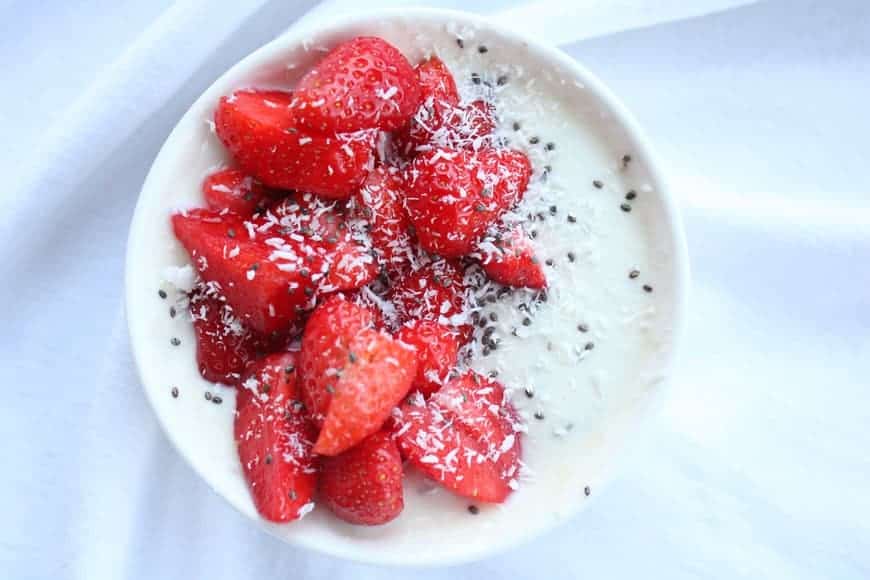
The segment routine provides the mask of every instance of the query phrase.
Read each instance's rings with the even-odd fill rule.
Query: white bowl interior
[[[448,515],[469,503],[444,493],[431,498],[435,517],[409,508],[396,522],[377,528],[359,528],[343,524],[325,510],[316,510],[300,522],[277,526],[260,521],[241,474],[232,437],[233,389],[213,385],[200,378],[195,362],[195,341],[191,324],[182,316],[171,319],[167,314],[171,301],[158,298],[166,266],[187,264],[187,256],[171,234],[168,217],[172,209],[200,204],[199,182],[212,168],[229,161],[208,123],[219,97],[246,86],[291,87],[300,74],[322,55],[321,49],[359,34],[381,36],[402,49],[413,63],[434,46],[445,53],[456,49],[456,32],[485,44],[505,62],[519,62],[548,73],[540,79],[554,96],[575,103],[574,112],[615,151],[632,151],[636,178],[651,185],[646,220],[663,253],[670,257],[666,271],[659,272],[660,308],[673,329],[666,347],[652,363],[656,372],[666,373],[681,327],[687,270],[684,245],[678,217],[638,128],[611,94],[591,75],[560,52],[539,45],[467,14],[418,9],[341,20],[319,30],[294,30],[258,50],[219,78],[185,114],[162,148],[143,187],[130,233],[127,268],[127,308],[133,350],[144,388],[157,415],[173,444],[215,491],[270,532],[291,543],[346,558],[375,563],[410,564],[446,564],[474,559],[510,546],[548,528],[588,503],[580,487],[573,502],[526,485],[505,506],[485,509],[479,516],[459,518]],[[627,434],[649,413],[654,397],[663,389],[661,384],[651,389],[642,387],[624,404],[610,411],[586,435],[582,450],[574,459],[587,484],[596,490],[603,482]],[[206,389],[224,398],[222,406],[203,403]],[[418,478],[410,478],[408,486],[426,485]],[[176,385],[182,394],[175,400],[169,392]],[[180,337],[181,346],[171,346],[170,337]]]

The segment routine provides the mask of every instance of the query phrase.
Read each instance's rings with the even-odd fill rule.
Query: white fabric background
[[[430,4],[508,14],[533,32],[556,41],[600,76],[631,107],[664,157],[684,209],[693,268],[693,295],[689,332],[671,396],[612,486],[579,518],[508,554],[465,567],[414,571],[417,578],[870,578],[870,186],[867,179],[870,125],[870,3],[865,0],[666,0],[558,1],[442,0]],[[132,578],[390,578],[397,571],[350,564],[291,548],[260,532],[211,492],[171,449],[152,416],[130,366],[121,296],[125,238],[138,190],[151,161],[178,117],[221,71],[295,22],[315,1],[224,2],[151,0],[0,1],[0,127],[3,131],[0,200],[0,317],[6,328],[0,339],[0,578]],[[358,7],[358,0],[332,0],[316,8],[321,16]],[[378,0],[365,5],[402,4],[400,0]]]

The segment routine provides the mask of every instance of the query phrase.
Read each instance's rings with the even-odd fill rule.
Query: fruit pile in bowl
[[[505,147],[493,134],[498,122],[493,105],[484,100],[462,101],[449,69],[435,57],[413,65],[394,47],[377,37],[358,37],[336,46],[289,90],[247,88],[222,97],[214,113],[214,129],[235,163],[208,176],[202,184],[205,206],[172,214],[173,233],[187,252],[199,278],[189,296],[200,372],[208,380],[237,388],[234,434],[242,469],[258,511],[267,521],[284,522],[300,519],[319,502],[347,523],[381,525],[398,517],[403,508],[402,480],[405,468],[418,470],[451,492],[481,502],[501,503],[519,486],[523,424],[499,381],[470,370],[469,363],[490,345],[473,339],[474,309],[473,286],[487,279],[509,286],[544,290],[547,282],[524,231],[504,217],[522,200],[533,170],[526,153]]]

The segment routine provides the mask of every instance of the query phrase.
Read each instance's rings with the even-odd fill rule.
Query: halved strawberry
[[[461,341],[459,333],[456,329],[438,323],[434,321],[416,320],[405,324],[399,330],[396,338],[415,347],[418,358],[418,367],[417,374],[412,385],[412,390],[418,390],[426,397],[439,390],[445,382],[456,364]]]
[[[379,166],[372,171],[359,191],[352,199],[353,209],[368,222],[373,246],[389,274],[397,277],[406,271],[414,259],[413,239],[409,231],[411,223],[404,206],[404,182],[396,169]]]
[[[421,154],[415,159],[408,174],[406,205],[421,245],[428,251],[447,257],[461,257],[472,252],[490,225],[500,218],[502,214],[519,202],[526,189],[531,171],[529,160],[524,153],[514,150],[485,148],[478,151],[438,150]]]
[[[283,240],[291,246],[304,242],[309,252],[317,257],[321,265],[320,270],[311,272],[312,280],[316,282],[318,293],[329,293],[337,291],[358,289],[374,280],[378,273],[378,264],[369,246],[366,236],[349,225],[343,207],[338,206],[339,202],[322,200],[310,193],[296,194],[280,202],[252,220],[257,233],[263,235],[274,248],[280,252],[283,248],[278,241]]]
[[[510,403],[503,400],[503,391],[499,384],[479,376],[468,374],[451,381],[426,403],[421,396],[413,398],[394,414],[395,422],[394,427],[399,448],[414,466],[455,493],[478,501],[501,503],[518,484],[521,451],[520,434],[522,428]]]
[[[302,337],[301,372],[303,394],[315,421],[323,424],[314,451],[324,455],[335,455],[348,449],[379,429],[389,416],[391,410],[409,390],[417,369],[416,353],[410,347],[394,339],[388,333],[371,328],[374,318],[372,313],[337,295],[315,310],[308,322]]]
[[[416,75],[410,64],[400,51],[382,39],[374,37],[357,37],[334,48],[298,82],[294,95],[293,107],[303,125],[318,131],[354,131],[375,128],[389,131],[404,126],[419,104],[420,90]]]
[[[243,217],[249,217],[256,212],[264,209],[273,200],[277,197],[278,193],[264,186],[254,178],[237,169],[224,169],[211,174],[203,181],[202,190],[208,208],[218,211],[226,209]]]
[[[193,322],[197,344],[197,361],[200,372],[205,379],[214,382],[234,384],[238,381],[249,362],[271,351],[281,348],[286,342],[286,337],[278,336],[266,337],[247,328],[236,315],[231,307],[213,284],[199,283],[190,297],[189,309]]]
[[[365,439],[356,446],[335,457],[328,457],[323,460],[319,489],[324,503],[340,518],[352,524],[365,525],[378,525],[386,523],[397,517],[403,509],[402,462],[397,446],[389,432],[379,431]]]
[[[440,322],[447,325],[462,324],[466,321],[454,321],[453,317],[462,313],[465,309],[465,295],[466,291],[462,271],[451,262],[446,260],[437,260],[399,280],[391,290],[390,298],[402,322],[419,319]]]
[[[485,238],[478,248],[478,252],[483,269],[489,278],[504,285],[537,289],[542,289],[546,287],[547,283],[546,277],[538,260],[535,256],[531,242],[524,232],[520,230],[514,230],[503,235]]]
[[[299,384],[305,404],[314,423],[319,427],[323,424],[334,392],[341,374],[350,362],[349,351],[355,337],[365,329],[373,329],[375,316],[371,310],[360,306],[348,300],[341,293],[330,297],[317,307],[308,320],[302,337]]]
[[[265,519],[275,522],[286,522],[302,518],[313,506],[312,499],[317,480],[317,467],[312,451],[315,432],[305,416],[302,405],[298,400],[295,375],[296,355],[290,352],[271,355],[254,365],[237,390],[234,435],[242,468],[258,512]]]
[[[277,91],[238,91],[231,96],[221,98],[215,113],[215,124],[218,135],[243,170],[271,187],[309,191],[330,198],[343,199],[352,194],[364,180],[373,162],[373,149],[377,131],[360,131],[353,133],[319,133],[300,126],[290,106],[293,96],[289,93]]]

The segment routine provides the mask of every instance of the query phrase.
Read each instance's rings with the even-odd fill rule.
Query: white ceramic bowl
[[[127,310],[132,347],[142,384],[158,418],[174,446],[215,491],[263,528],[289,543],[349,559],[373,563],[427,565],[451,564],[477,559],[523,541],[556,524],[557,518],[512,521],[510,504],[486,517],[443,520],[435,526],[414,520],[375,528],[355,528],[337,521],[327,510],[316,510],[302,521],[280,526],[260,521],[241,474],[232,439],[233,390],[207,384],[196,371],[194,331],[185,317],[168,317],[169,301],[158,297],[167,266],[185,264],[188,258],[172,236],[168,216],[173,208],[200,204],[199,184],[212,166],[228,160],[208,124],[219,97],[246,86],[290,86],[322,53],[318,49],[360,34],[381,36],[403,49],[412,61],[423,56],[415,42],[420,31],[445,45],[455,45],[455,29],[474,29],[475,39],[510,58],[525,60],[532,70],[551,71],[554,77],[570,80],[557,89],[583,107],[607,113],[609,138],[633,154],[633,167],[652,187],[648,207],[659,224],[657,237],[672,259],[671,280],[664,281],[670,289],[665,310],[670,313],[673,335],[664,366],[669,367],[682,328],[688,266],[682,230],[677,211],[654,160],[649,145],[624,107],[595,77],[562,52],[470,14],[430,9],[404,9],[339,19],[316,29],[297,27],[251,54],[220,77],[190,108],[171,133],[154,162],[141,191],[129,237],[126,278]],[[652,410],[664,386],[660,385],[607,417],[600,432],[590,439],[581,458],[587,482],[600,489],[627,437]],[[546,510],[553,500],[530,485],[516,494]],[[223,398],[223,405],[206,404],[202,396],[207,389]],[[174,385],[181,390],[177,399],[169,395]],[[170,345],[170,336],[181,339],[181,346]]]

